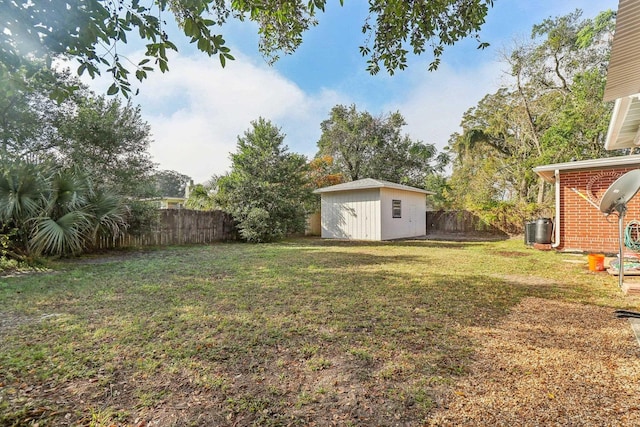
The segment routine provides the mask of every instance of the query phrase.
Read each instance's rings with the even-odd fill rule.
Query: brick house
[[[616,214],[606,218],[598,208],[602,196],[613,182],[628,171],[640,168],[640,155],[633,155],[546,165],[534,168],[535,172],[548,182],[555,184],[555,197],[554,242],[552,246],[558,250],[571,251],[617,253],[618,249],[618,223]],[[640,220],[640,195],[629,202],[625,219],[627,223],[633,220]]]
[[[557,249],[614,253],[618,253],[618,218],[615,214],[607,218],[598,209],[603,194],[614,181],[628,171],[640,168],[640,155],[623,156],[539,166],[533,170],[547,181],[555,184],[555,208],[556,214],[553,246]],[[633,0],[620,0],[616,20],[616,25],[603,100],[615,102],[604,146],[608,150],[623,150],[630,152],[640,147],[640,57],[637,53],[640,49],[640,2]],[[640,219],[640,194],[628,203],[625,224]]]

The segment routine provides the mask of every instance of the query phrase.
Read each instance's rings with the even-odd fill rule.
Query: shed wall
[[[625,173],[636,167],[630,167],[593,170],[560,172],[560,243],[559,250],[575,250],[587,252],[595,252],[618,253],[618,218],[615,214],[607,218],[594,206],[585,200],[583,196],[588,198],[597,205],[606,191],[613,182]],[[636,195],[628,204],[628,210],[625,217],[625,227],[631,220],[640,220],[640,195]]]
[[[422,236],[426,235],[426,198],[425,194],[407,191],[385,188],[381,188],[380,194],[381,220],[381,238],[384,240],[413,237]],[[401,200],[401,218],[393,218],[392,213],[392,200]]]
[[[365,240],[381,240],[380,225],[380,189],[369,189],[367,190],[349,191],[330,193],[322,193],[321,198],[321,224],[322,230],[320,235],[324,238],[331,238]]]

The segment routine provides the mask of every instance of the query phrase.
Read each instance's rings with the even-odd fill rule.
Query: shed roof
[[[559,171],[574,170],[587,170],[608,168],[622,166],[636,165],[640,168],[640,155],[628,155],[626,156],[621,156],[613,157],[561,163],[540,166],[533,168],[534,172],[536,173],[548,182],[555,182],[554,172],[557,170]]]
[[[315,190],[314,193],[323,193],[369,189],[382,188],[388,188],[407,191],[415,192],[432,195],[437,193],[418,188],[376,179],[368,178],[358,180],[322,188]]]

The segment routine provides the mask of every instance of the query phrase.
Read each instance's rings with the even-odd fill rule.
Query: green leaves
[[[363,178],[381,179],[423,188],[425,176],[442,169],[445,165],[439,163],[434,145],[411,140],[407,135],[402,135],[402,127],[407,124],[399,112],[377,117],[367,112],[358,112],[354,104],[349,107],[338,105],[331,110],[330,118],[321,123],[322,134],[318,144],[319,151],[315,157],[330,156],[333,160],[334,173],[339,172],[349,180],[357,180]]]
[[[20,161],[17,161],[8,167],[3,167],[0,171],[0,222],[6,223],[13,222],[16,224],[22,224],[35,215],[43,204],[43,192],[46,187],[47,171],[43,168],[38,168],[34,165],[25,163]]]
[[[116,83],[112,83],[114,84],[111,84],[107,91],[107,95],[114,95],[118,93],[119,89],[118,85]]]
[[[549,203],[543,181],[533,173],[532,168],[539,165],[600,157],[612,155],[604,151],[604,141],[612,106],[601,101],[605,78],[604,72],[608,59],[614,14],[610,11],[599,14],[595,19],[581,20],[581,10],[563,16],[547,19],[532,28],[532,42],[518,46],[504,56],[511,71],[512,83],[485,97],[462,118],[463,135],[452,136],[451,149],[457,155],[452,178],[456,198],[467,205],[484,201],[510,199],[519,202]]]
[[[54,167],[45,163],[36,165],[17,160],[13,161],[5,161],[0,166],[0,223],[16,229],[16,245],[24,252],[33,255],[47,254],[60,255],[80,252],[91,245],[98,233],[103,232],[116,235],[126,228],[122,200],[117,194],[105,190],[95,191],[92,183],[88,177],[75,168],[66,169]]]
[[[162,170],[153,174],[152,178],[154,185],[155,195],[162,197],[185,197],[185,191],[191,181],[191,177],[172,170]]]
[[[39,217],[34,220],[34,229],[30,243],[30,250],[35,254],[73,254],[81,252],[85,245],[85,236],[86,230],[89,226],[89,220],[83,211],[73,211],[67,213],[56,219],[48,217]]]
[[[316,13],[325,10],[326,0],[297,0],[287,1],[265,0],[205,0],[141,2],[137,0],[104,1],[100,0],[72,0],[66,1],[4,2],[0,13],[3,30],[0,34],[0,63],[11,73],[15,73],[29,57],[73,57],[79,61],[78,75],[88,72],[93,79],[104,65],[115,81],[109,89],[109,95],[121,94],[127,98],[132,92],[128,67],[131,60],[118,54],[119,46],[130,42],[132,34],[136,34],[147,46],[146,57],[154,60],[153,67],[135,68],[135,77],[142,82],[155,67],[164,73],[169,70],[166,50],[178,50],[164,30],[168,14],[177,21],[184,33],[197,48],[209,56],[218,55],[221,66],[234,59],[220,34],[215,34],[211,28],[222,26],[230,16],[242,20],[249,19],[258,24],[259,49],[269,63],[275,62],[281,53],[292,54],[302,42],[304,32],[317,24]],[[433,59],[429,69],[437,68],[443,48],[479,31],[494,0],[369,0],[370,14],[362,28],[367,43],[360,47],[360,54],[368,57],[367,68],[373,75],[383,67],[391,74],[406,67],[409,52],[422,55],[428,42],[432,47]],[[487,43],[479,42],[479,48],[487,47]]]
[[[419,56],[426,51],[425,45],[430,44],[432,51],[433,59],[429,66],[430,71],[437,69],[445,46],[449,46],[466,37],[473,35],[478,39],[478,34],[489,8],[493,6],[493,0],[420,0],[409,2],[402,0],[369,0],[370,16],[361,28],[367,39],[367,43],[359,48],[362,56],[369,56],[367,70],[372,74],[378,73],[382,65],[392,76],[396,70],[404,70],[407,66],[407,59],[409,51]],[[478,48],[485,48],[489,43],[478,41]]]
[[[265,119],[260,118],[252,123],[252,129],[245,132],[244,136],[238,138],[237,151],[232,156],[232,172],[218,180],[219,191],[217,198],[223,209],[232,214],[239,226],[241,236],[249,242],[267,242],[282,238],[290,233],[304,231],[305,217],[305,203],[311,196],[306,175],[306,160],[303,156],[287,152],[287,147],[283,145],[284,136],[278,128]]]

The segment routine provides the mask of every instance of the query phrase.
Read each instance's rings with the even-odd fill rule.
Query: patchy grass
[[[46,272],[48,271],[46,259],[31,259],[27,261],[19,261],[15,259],[8,258],[0,255],[0,279],[3,277],[12,277],[18,275],[42,272]]]
[[[615,278],[588,272],[586,266],[562,261],[570,256],[525,248],[520,239],[501,242],[434,242],[430,241],[355,243],[300,239],[277,244],[224,244],[126,253],[54,264],[52,273],[0,278],[0,425],[133,425],[150,420],[162,425],[372,425],[419,424],[427,420],[442,393],[468,371],[471,358],[479,344],[462,331],[471,326],[491,326],[500,320],[526,296],[623,308],[630,300],[622,298]]]

